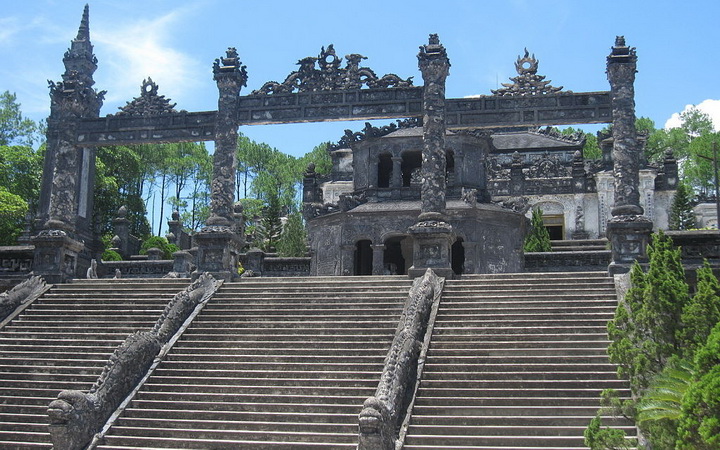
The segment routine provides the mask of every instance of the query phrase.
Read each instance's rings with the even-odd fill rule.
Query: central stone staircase
[[[61,390],[72,389],[87,391],[97,379],[115,348],[132,332],[151,328],[173,296],[189,285],[189,279],[164,279],[142,280],[123,279],[119,280],[76,280],[72,283],[55,286],[30,305],[0,331],[0,449],[51,448],[47,410],[48,406]]]
[[[601,272],[552,273],[465,276],[460,280],[446,281],[423,374],[404,446],[407,450],[432,449],[584,449],[583,432],[598,408],[600,392],[607,388],[616,388],[624,396],[630,395],[626,383],[617,379],[615,366],[608,362],[606,323],[612,318],[616,305],[616,294],[612,278]],[[612,423],[634,435],[632,423],[607,419],[605,423]]]
[[[358,415],[366,398],[374,394],[411,282],[405,277],[343,277],[339,278],[249,278],[237,283],[225,283],[196,318],[128,407],[110,429],[99,448],[111,449],[148,448],[250,448],[254,449],[281,448],[356,448]]]

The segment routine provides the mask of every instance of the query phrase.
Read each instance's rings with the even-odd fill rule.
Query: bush
[[[102,255],[101,258],[102,261],[122,261],[122,256],[117,252],[113,250],[105,250]]]
[[[178,246],[174,244],[169,243],[166,238],[157,236],[152,236],[143,242],[140,250],[140,254],[145,255],[150,248],[158,248],[163,251],[163,259],[172,259],[172,254],[180,250]]]

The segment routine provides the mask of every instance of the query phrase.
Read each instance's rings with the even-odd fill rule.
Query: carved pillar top
[[[607,74],[611,87],[611,91],[613,114],[613,147],[612,151],[613,169],[615,180],[615,206],[612,211],[612,216],[627,215],[640,215],[644,213],[640,205],[639,180],[639,163],[642,149],[640,144],[635,126],[635,115],[634,84],[637,59],[635,49],[627,46],[623,36],[618,36],[607,60]]]
[[[215,149],[213,161],[213,178],[211,186],[211,216],[207,221],[208,225],[214,227],[231,227],[233,223],[233,209],[235,185],[235,175],[237,164],[236,158],[237,126],[236,117],[240,91],[242,87],[246,85],[247,77],[246,68],[241,63],[235,48],[229,48],[225,56],[216,60],[213,67],[214,79],[217,84],[219,92],[218,109],[215,134]]]
[[[445,49],[440,43],[437,34],[431,34],[427,45],[421,46],[418,56],[419,67],[424,81],[423,106],[424,111],[423,122],[423,152],[421,198],[421,212],[419,220],[443,220],[446,206],[445,197],[446,184],[445,177],[446,168],[445,151],[445,81],[449,73],[450,63]]]

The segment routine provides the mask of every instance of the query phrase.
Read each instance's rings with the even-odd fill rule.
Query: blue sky
[[[218,93],[211,74],[212,62],[230,46],[236,47],[250,77],[245,94],[270,80],[281,81],[296,68],[295,62],[305,56],[317,56],[321,47],[333,43],[338,54],[359,53],[369,57],[363,63],[380,75],[393,72],[404,78],[411,76],[422,85],[415,55],[430,33],[438,33],[453,65],[447,83],[447,97],[487,94],[515,74],[513,62],[525,47],[540,60],[539,73],[556,85],[575,92],[608,90],[604,63],[616,35],[625,35],[628,44],[637,48],[636,115],[651,117],[659,127],[690,104],[702,104],[720,127],[720,60],[718,56],[720,4],[717,0],[685,1],[573,1],[569,0],[441,1],[315,1],[143,0],[90,0],[90,34],[100,66],[95,74],[96,88],[109,91],[101,115],[114,112],[138,94],[143,78],[150,76],[160,85],[160,93],[178,103],[176,108],[190,111],[215,110]],[[24,114],[38,121],[49,114],[48,79],[59,80],[63,71],[62,56],[76,34],[85,0],[0,0],[0,91],[16,92]],[[345,128],[362,129],[362,123],[341,123],[243,127],[242,133],[293,155],[301,155],[322,141],[339,139]]]

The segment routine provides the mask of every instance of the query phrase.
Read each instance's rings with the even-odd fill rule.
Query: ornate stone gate
[[[242,237],[237,231],[233,205],[236,142],[238,126],[322,121],[423,118],[422,208],[416,224],[407,231],[415,237],[413,274],[430,267],[441,273],[450,271],[449,249],[452,242],[452,227],[445,222],[445,128],[460,129],[600,123],[613,123],[614,139],[616,225],[608,226],[613,244],[615,262],[625,267],[632,259],[643,256],[649,223],[639,205],[637,163],[640,148],[634,126],[634,94],[635,52],[618,36],[606,65],[611,91],[575,93],[550,86],[531,64],[521,64],[516,82],[485,97],[445,99],[445,82],[451,64],[437,35],[431,35],[428,44],[421,46],[418,58],[424,86],[413,86],[412,79],[390,74],[379,77],[371,69],[361,66],[362,54],[346,55],[344,68],[332,45],[322,49],[318,57],[305,57],[298,62],[300,67],[282,82],[268,82],[248,95],[240,96],[241,89],[246,86],[247,72],[233,47],[213,63],[213,74],[219,90],[218,111],[196,112],[177,111],[150,80],[144,81],[141,95],[115,114],[98,117],[105,92],[94,90],[93,74],[98,66],[90,39],[88,9],[86,5],[79,30],[63,60],[66,69],[60,82],[50,84],[51,103],[38,223],[39,233],[32,239],[35,246],[34,271],[55,283],[85,272],[90,260],[101,252],[91,221],[96,146],[214,140],[215,144],[213,178],[211,186],[211,216],[196,237],[198,245],[198,273],[206,271],[226,280],[235,275]]]

